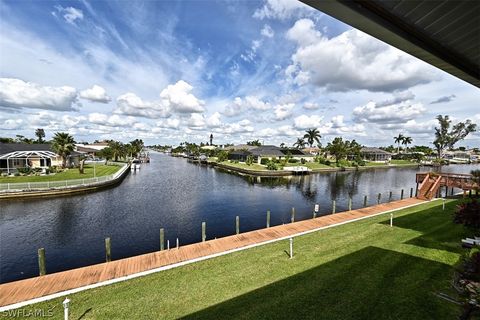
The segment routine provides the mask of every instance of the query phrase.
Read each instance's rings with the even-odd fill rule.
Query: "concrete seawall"
[[[120,183],[130,171],[130,164],[125,164],[120,170],[116,172],[113,178],[109,180],[71,186],[56,187],[39,189],[17,190],[6,190],[0,191],[0,200],[8,200],[28,198],[39,197],[50,197],[63,196],[81,193],[95,192],[106,188],[114,186]]]

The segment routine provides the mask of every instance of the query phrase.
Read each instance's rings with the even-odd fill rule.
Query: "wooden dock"
[[[244,247],[256,245],[300,234],[321,228],[335,225],[418,204],[425,202],[415,198],[409,198],[403,200],[395,201],[355,210],[343,212],[311,219],[248,232],[184,246],[177,249],[164,250],[123,259],[70,270],[3,284],[0,285],[0,306],[2,307],[65,291],[87,286],[143,272],[157,268],[226,252]]]

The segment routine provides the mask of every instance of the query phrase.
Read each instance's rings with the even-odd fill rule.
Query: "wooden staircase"
[[[435,175],[427,174],[427,175],[419,187],[417,198],[423,200],[430,200],[434,197],[438,190],[441,184],[442,176],[440,175]]]

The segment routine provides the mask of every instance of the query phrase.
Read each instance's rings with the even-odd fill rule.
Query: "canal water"
[[[377,169],[363,171],[326,173],[286,178],[253,178],[226,173],[208,166],[189,163],[184,159],[153,153],[151,163],[142,165],[141,170],[128,175],[120,186],[95,193],[55,198],[0,202],[0,283],[38,276],[37,250],[42,247],[46,250],[47,274],[102,262],[105,258],[104,238],[110,237],[112,244],[112,259],[118,259],[159,250],[159,228],[165,228],[165,237],[173,247],[178,236],[181,245],[201,241],[201,224],[204,220],[207,225],[207,239],[235,234],[235,216],[240,216],[240,232],[248,231],[265,227],[267,210],[271,210],[271,226],[290,222],[291,207],[296,208],[296,220],[310,219],[315,204],[320,204],[320,214],[331,214],[332,200],[336,200],[337,212],[347,209],[349,196],[353,198],[353,209],[363,206],[363,197],[367,195],[369,204],[376,203],[378,193],[382,193],[382,202],[387,201],[389,192],[393,191],[393,199],[399,199],[401,189],[405,189],[405,196],[409,196],[410,188],[415,188],[415,173],[426,169],[411,168]],[[480,165],[454,165],[443,168],[447,172],[468,173],[473,169],[480,169]]]

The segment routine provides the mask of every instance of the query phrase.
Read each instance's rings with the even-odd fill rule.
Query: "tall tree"
[[[301,149],[304,148],[306,143],[305,142],[303,138],[297,138],[297,141],[293,144],[297,149]]]
[[[122,143],[118,141],[113,141],[113,140],[109,142],[108,146],[111,150],[114,161],[118,161],[118,158],[123,154],[124,150],[124,148],[123,143]]]
[[[62,159],[62,167],[65,168],[66,166],[67,157],[71,154],[75,147],[75,143],[74,139],[69,133],[61,132],[56,132],[53,138],[52,148]]]
[[[35,130],[35,135],[37,138],[37,143],[39,143],[39,144],[44,142],[43,138],[45,137],[45,133],[44,129],[40,128],[39,128]]]
[[[412,143],[413,140],[412,137],[405,136],[403,139],[402,144],[405,145],[406,149],[407,153],[408,151],[408,145]]]
[[[403,134],[400,133],[397,137],[394,137],[394,142],[397,143],[397,155],[400,151],[400,144],[403,143],[404,138]]]
[[[439,127],[435,127],[435,139],[433,143],[437,151],[437,157],[441,158],[445,149],[449,149],[453,148],[456,143],[462,140],[470,133],[476,131],[476,124],[472,123],[468,118],[465,122],[460,122],[454,125],[450,128],[452,122],[448,115],[443,116],[439,114],[436,118],[439,123]]]
[[[130,143],[133,157],[137,157],[139,153],[143,150],[144,146],[144,144],[143,140],[139,139],[136,139],[130,142]]]
[[[349,142],[347,141],[342,141],[344,140],[340,137],[336,137],[332,142],[327,144],[326,149],[329,153],[335,157],[336,163],[338,165],[339,160],[343,159],[348,155],[349,147]]]
[[[320,140],[321,136],[317,128],[313,129],[306,130],[304,137],[310,146],[311,147],[313,147],[314,142],[320,143]]]

